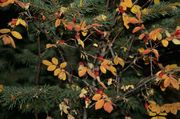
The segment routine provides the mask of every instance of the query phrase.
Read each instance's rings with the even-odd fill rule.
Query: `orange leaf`
[[[51,62],[47,60],[43,60],[42,63],[47,66],[49,66],[53,64]]]
[[[134,24],[141,23],[139,20],[133,17],[129,17],[128,21],[130,21],[128,22]]]
[[[158,50],[154,49],[152,49],[152,51],[155,55],[158,60],[159,56]]]
[[[69,22],[66,26],[67,29],[69,30],[73,30],[74,24],[75,23]]]
[[[67,62],[63,62],[60,64],[60,68],[62,68],[62,69],[66,67],[67,66]]]
[[[132,32],[133,33],[135,33],[145,28],[143,24],[142,26],[135,27]]]
[[[85,75],[87,71],[87,67],[85,67],[82,65],[80,65],[78,69],[78,73],[79,77],[81,77]]]
[[[94,73],[89,69],[87,69],[87,73],[90,74],[88,75],[95,79],[96,77]]]
[[[56,27],[60,26],[61,22],[60,18],[59,20],[58,18],[55,22],[55,27]]]
[[[143,33],[141,34],[140,34],[138,38],[141,40],[145,37],[145,35],[147,34]]]
[[[145,55],[150,53],[152,51],[149,49],[147,49],[143,51],[144,56]]]
[[[101,72],[105,74],[106,74],[106,69],[102,64],[100,67]]]
[[[103,106],[105,101],[103,100],[105,99],[102,99],[98,100],[95,104],[95,110],[101,109]]]
[[[107,101],[104,105],[104,107],[103,107],[106,112],[111,113],[113,109],[112,103],[108,102]]]
[[[98,101],[99,100],[103,97],[102,96],[101,94],[95,94],[92,98],[92,100]]]
[[[163,84],[163,88],[164,86],[165,88],[169,86],[171,81],[170,82],[170,78],[168,77],[164,80]]]
[[[179,83],[176,79],[172,78],[171,79],[171,84],[175,89],[179,90]]]

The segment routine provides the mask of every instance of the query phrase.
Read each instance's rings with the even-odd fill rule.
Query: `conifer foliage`
[[[180,48],[180,24],[179,20],[180,10],[180,2],[177,0],[78,0],[0,0],[0,118],[5,119],[13,118],[18,119],[24,118],[47,119],[115,119],[178,119],[180,116],[180,80],[179,76],[180,68]]]

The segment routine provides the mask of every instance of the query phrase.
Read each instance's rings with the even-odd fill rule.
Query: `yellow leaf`
[[[62,80],[66,80],[66,73],[63,71],[61,71],[58,76],[58,78]]]
[[[85,97],[88,92],[84,87],[81,91],[80,95],[78,96],[81,98]]]
[[[52,58],[52,62],[54,65],[58,65],[58,59],[54,57]]]
[[[133,6],[132,0],[123,0],[125,1],[121,1],[120,6],[124,7],[123,8],[123,10],[127,10],[125,9],[130,8]]]
[[[101,94],[95,94],[92,98],[92,100],[98,101],[99,100],[103,97],[102,96]]]
[[[176,115],[178,110],[177,109],[174,105],[172,105],[171,110],[170,110],[172,114]]]
[[[154,4],[159,4],[160,2],[160,0],[154,0]]]
[[[56,19],[55,23],[55,27],[56,27],[60,26],[61,22],[61,20],[60,19]]]
[[[14,37],[18,39],[22,39],[22,37],[20,33],[16,31],[11,31],[11,33]]]
[[[81,32],[83,36],[86,36],[87,35],[87,31],[83,31]]]
[[[83,49],[84,47],[84,43],[81,39],[77,39],[78,43],[78,44],[82,46]]]
[[[111,113],[113,109],[112,103],[108,102],[106,102],[103,107],[106,112]]]
[[[126,28],[127,29],[129,29],[129,24],[128,26],[129,22],[129,18],[127,14],[125,13],[123,13],[122,17],[124,25]]]
[[[140,11],[141,7],[139,5],[135,5],[131,8],[131,12],[135,14],[142,12]]]
[[[103,106],[105,101],[103,100],[105,99],[102,99],[98,100],[95,104],[95,110],[101,109]]]
[[[3,90],[3,86],[4,85],[0,84],[0,94]]]
[[[109,78],[108,81],[107,85],[112,85],[112,83],[113,79],[111,78]]]
[[[149,116],[156,116],[156,113],[149,110],[147,111]]]
[[[87,71],[87,67],[85,67],[82,65],[80,65],[78,69],[78,73],[79,77],[81,77],[85,75]]]
[[[176,39],[173,39],[172,42],[176,45],[180,45],[180,40]]]
[[[163,39],[161,42],[164,47],[167,47],[169,43],[166,39]]]
[[[10,36],[8,36],[9,39],[13,48],[17,48],[16,47],[15,43],[12,37]]]
[[[10,29],[3,28],[5,29],[0,29],[0,33],[5,34],[5,33],[9,33],[10,31]]]
[[[112,74],[116,76],[117,71],[115,67],[111,65],[111,66],[108,67],[108,69]]]
[[[100,67],[101,72],[105,74],[106,74],[106,69],[102,64]]]
[[[57,68],[54,72],[54,76],[56,76],[61,72],[60,68]]]
[[[25,21],[19,18],[18,19],[16,23],[16,25],[17,25],[21,24],[22,26],[27,27],[27,25]]]
[[[60,68],[62,68],[62,69],[66,67],[67,66],[67,62],[64,62],[60,64]]]
[[[47,66],[49,66],[53,64],[51,62],[47,60],[43,60],[42,63]]]
[[[47,70],[50,71],[54,71],[56,69],[56,65],[51,65],[49,66],[48,66]]]
[[[125,63],[123,59],[117,56],[115,56],[113,62],[114,60],[114,64],[116,65],[120,64],[123,68],[125,64]]]

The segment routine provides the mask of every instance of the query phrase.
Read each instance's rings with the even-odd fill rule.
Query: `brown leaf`
[[[108,102],[106,102],[103,107],[106,112],[111,113],[113,109],[112,103]]]
[[[105,99],[102,99],[98,100],[95,104],[95,110],[101,109],[103,106],[105,101],[103,100]]]

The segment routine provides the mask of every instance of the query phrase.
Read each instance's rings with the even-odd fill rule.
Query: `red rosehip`
[[[98,89],[96,92],[99,94],[103,94],[103,90],[102,89]]]
[[[46,16],[42,15],[42,21],[45,21],[46,20]]]

